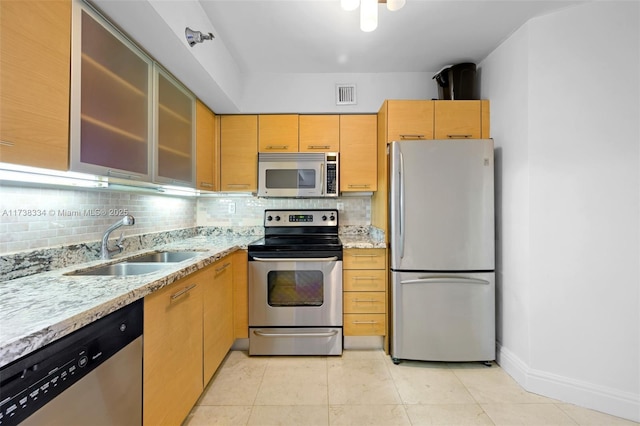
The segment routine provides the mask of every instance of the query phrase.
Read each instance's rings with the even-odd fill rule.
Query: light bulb
[[[378,20],[378,0],[362,0],[360,7],[360,27],[362,31],[367,32],[371,32],[377,28]]]
[[[387,9],[391,11],[396,11],[400,9],[405,5],[406,1],[407,0],[387,0]]]
[[[348,11],[352,11],[358,8],[360,0],[341,0],[341,6],[343,10]]]

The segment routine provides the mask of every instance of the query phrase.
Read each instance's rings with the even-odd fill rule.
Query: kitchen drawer
[[[385,249],[344,249],[343,264],[343,269],[385,269],[386,265]]]
[[[382,269],[375,269],[371,270],[343,270],[343,289],[345,292],[352,291],[380,291],[384,292],[386,288],[386,279],[385,281],[386,271]]]
[[[385,335],[385,314],[344,314],[344,336],[364,336]]]
[[[386,310],[385,307],[385,292],[345,292],[344,295],[343,305],[344,313],[350,314],[369,313],[384,314]]]

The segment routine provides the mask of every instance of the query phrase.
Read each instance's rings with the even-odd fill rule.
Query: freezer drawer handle
[[[485,280],[473,278],[447,277],[425,277],[412,280],[401,281],[401,284],[412,284],[427,283],[425,284],[434,283],[462,283],[488,285],[491,283]]]
[[[329,332],[324,332],[312,333],[314,332],[306,333],[268,333],[258,330],[254,330],[254,334],[258,336],[271,338],[272,337],[313,337],[311,338],[320,337],[332,337],[338,334],[338,330],[333,330]]]
[[[253,260],[257,261],[266,262],[324,262],[337,261],[339,257],[335,256],[324,258],[271,258],[253,257]]]

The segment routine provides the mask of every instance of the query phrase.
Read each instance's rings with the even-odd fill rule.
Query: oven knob
[[[268,217],[267,215],[267,221],[272,221],[273,217],[269,215]]]
[[[327,220],[327,216],[325,215],[323,215],[322,218],[323,221],[326,221]]]
[[[280,219],[280,216],[276,216],[275,219],[276,221],[280,221],[281,217]]]
[[[331,215],[329,219],[331,220],[329,221],[334,221],[335,220],[335,216]]]

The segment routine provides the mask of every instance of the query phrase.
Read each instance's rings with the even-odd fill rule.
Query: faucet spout
[[[118,240],[115,244],[115,248],[110,248],[109,245],[108,240],[111,233],[122,226],[131,226],[135,224],[135,219],[132,215],[127,215],[122,218],[110,226],[105,232],[102,238],[101,251],[101,259],[110,259],[112,254],[118,253],[122,253],[123,247],[122,242],[124,234],[122,232]]]

